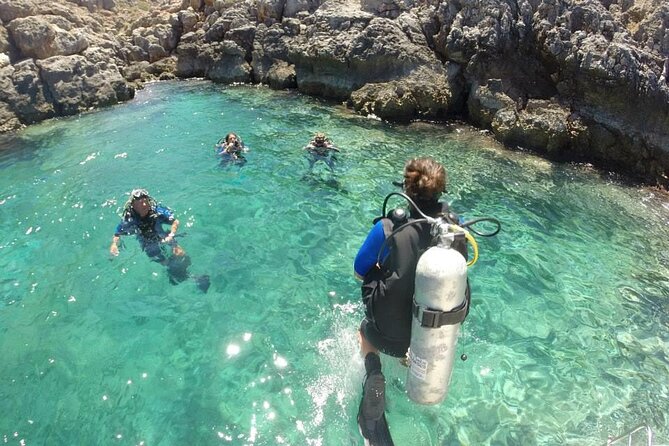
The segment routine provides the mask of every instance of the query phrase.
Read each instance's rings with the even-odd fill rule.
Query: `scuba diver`
[[[227,134],[224,138],[218,141],[215,147],[216,153],[217,155],[221,156],[221,164],[235,164],[242,165],[246,163],[246,159],[242,154],[248,151],[241,139],[233,132]]]
[[[451,212],[447,204],[439,201],[446,185],[446,172],[443,166],[431,158],[414,158],[405,163],[403,188],[405,193],[411,200],[409,216],[401,207],[392,211],[387,216],[379,217],[356,255],[354,266],[355,277],[362,280],[362,298],[365,308],[365,316],[359,330],[360,350],[364,359],[366,374],[358,416],[361,435],[373,445],[393,445],[385,417],[385,379],[381,369],[380,352],[394,357],[405,358],[411,342],[412,310],[416,266],[420,257],[432,244],[431,225],[427,222],[408,223],[420,218],[423,212],[432,217],[442,216],[454,223],[459,223],[459,217]],[[467,249],[464,241],[455,247],[466,259]]]
[[[385,379],[381,369],[380,352],[393,357],[408,358],[407,393],[410,399],[421,404],[435,404],[444,399],[449,385],[458,330],[468,314],[471,298],[466,269],[478,260],[478,246],[470,232],[487,237],[497,234],[502,227],[497,219],[485,217],[463,222],[440,198],[445,189],[447,178],[445,167],[430,158],[414,158],[405,163],[402,183],[403,193],[390,193],[384,201],[382,215],[374,220],[374,225],[357,253],[354,263],[355,276],[362,281],[361,292],[366,314],[359,329],[360,352],[364,359],[366,374],[357,418],[360,431],[368,444],[375,445],[393,445],[385,415]],[[409,203],[409,213],[399,207],[386,213],[387,200],[396,194]],[[478,232],[471,227],[481,221],[493,222],[498,228],[488,233]],[[473,259],[468,261],[468,244],[473,248]]]
[[[381,369],[380,351],[393,357],[404,358],[410,345],[415,272],[419,257],[431,244],[430,224],[426,223],[406,226],[392,237],[393,229],[421,216],[415,206],[411,206],[409,215],[402,209],[396,209],[386,217],[377,218],[374,225],[357,254],[354,263],[355,276],[362,281],[362,298],[365,308],[365,316],[359,330],[360,349],[365,363],[366,376],[363,387],[363,396],[359,407],[358,420],[361,433],[372,445],[393,445],[385,417],[385,379]],[[450,212],[447,204],[438,201],[446,185],[446,172],[444,166],[429,158],[415,158],[405,163],[403,190],[421,210],[431,216],[445,216],[457,223],[459,218]],[[458,249],[463,256],[467,255],[466,247],[463,243]]]
[[[154,261],[166,266],[170,282],[174,285],[184,281],[191,276],[187,270],[191,263],[190,258],[183,249],[177,243],[175,239],[179,223],[170,209],[159,204],[149,194],[145,189],[134,189],[124,207],[122,215],[122,221],[117,225],[110,248],[110,254],[117,257],[119,253],[118,245],[121,236],[135,234],[143,251]],[[209,276],[193,277],[201,291],[206,292],[209,287]],[[170,225],[170,231],[166,232],[162,225]]]
[[[309,168],[312,169],[315,163],[322,160],[332,172],[334,169],[334,163],[337,159],[334,153],[341,151],[326,137],[325,133],[319,132],[314,135],[314,137],[304,148],[309,154]]]

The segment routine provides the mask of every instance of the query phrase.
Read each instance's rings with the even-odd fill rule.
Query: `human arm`
[[[327,149],[330,150],[337,152],[340,152],[340,148],[339,150],[335,145],[330,142],[328,142],[327,145]]]
[[[242,153],[246,151],[246,150],[243,146],[238,144],[239,143],[229,143],[226,147],[224,151],[224,153],[230,155],[231,157],[236,159],[240,157]]]
[[[162,219],[167,219],[165,222],[171,223],[170,232],[160,241],[171,245],[173,254],[179,256],[185,255],[185,252],[174,240],[175,235],[180,223],[178,219],[174,218],[172,212],[164,208],[158,208]],[[167,214],[170,217],[166,217]]]
[[[163,242],[172,244],[172,250],[173,254],[177,256],[181,256],[185,255],[185,251],[175,242],[174,243],[174,238],[177,230],[179,226],[179,219],[174,219],[171,226],[170,233],[163,240]]]
[[[214,146],[215,153],[220,156],[225,150],[227,145],[225,141],[225,138],[220,138]]]
[[[382,221],[379,221],[373,226],[359,250],[354,261],[354,274],[357,279],[362,280],[367,273],[376,265],[379,252],[385,240],[385,234]],[[381,256],[381,260],[385,259],[389,251],[388,247],[386,246]]]
[[[175,235],[180,223],[178,219],[173,219],[171,226],[170,231],[167,235],[162,241],[162,242],[167,243],[171,242],[174,239]]]
[[[112,239],[111,245],[110,248],[110,254],[113,256],[117,256],[119,255],[118,244],[120,237],[119,235],[114,235]]]
[[[118,242],[120,241],[120,236],[123,235],[128,234],[131,226],[130,222],[125,219],[119,223],[116,228],[112,240],[110,247],[110,254],[113,256],[119,256]]]

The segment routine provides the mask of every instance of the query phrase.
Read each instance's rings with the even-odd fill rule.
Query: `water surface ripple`
[[[364,369],[357,352],[356,329],[363,314],[352,270],[353,257],[408,156],[432,156],[445,163],[449,172],[449,201],[464,217],[495,216],[503,222],[503,231],[493,239],[478,238],[481,258],[470,270],[474,303],[457,348],[470,359],[456,364],[448,399],[435,407],[418,407],[405,396],[403,367],[390,359],[384,362],[388,384],[388,419],[397,445],[596,445],[643,422],[655,429],[657,443],[669,443],[669,205],[666,197],[580,165],[556,165],[525,153],[503,150],[484,134],[460,125],[393,125],[350,114],[341,107],[291,93],[246,86],[221,86],[199,81],[150,84],[130,103],[77,117],[46,122],[0,141],[0,351],[0,439],[9,444],[105,444],[362,445],[355,421]],[[109,243],[127,192],[141,185],[176,212],[182,223],[180,243],[191,254],[193,274],[210,274],[212,286],[205,295],[191,282],[171,286],[161,265],[150,262],[129,236],[118,258],[109,259]],[[316,130],[325,131],[342,150],[335,173],[319,165],[310,173],[301,147]],[[251,149],[245,166],[219,167],[212,145],[230,129],[238,132]]]

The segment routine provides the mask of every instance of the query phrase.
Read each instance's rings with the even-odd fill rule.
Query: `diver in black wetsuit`
[[[318,132],[310,142],[304,148],[309,154],[309,168],[312,169],[315,163],[322,160],[332,172],[334,170],[336,158],[335,153],[340,151],[326,136],[323,132]]]
[[[391,216],[378,219],[359,250],[354,263],[354,271],[357,278],[362,280],[362,299],[365,306],[365,317],[361,324],[359,332],[361,353],[364,358],[366,376],[363,388],[363,397],[359,407],[358,420],[361,433],[372,446],[394,445],[385,418],[385,379],[381,369],[380,352],[396,357],[404,358],[410,345],[411,333],[412,306],[416,265],[421,254],[430,247],[433,237],[428,223],[407,224],[410,220],[419,218],[418,210],[412,208],[409,215],[398,208]],[[449,211],[447,204],[438,201],[445,188],[446,172],[443,166],[430,158],[415,158],[405,164],[403,188],[406,195],[412,199],[421,210],[431,217],[444,216],[457,222],[458,217]],[[466,259],[466,245],[457,247]]]
[[[242,154],[249,151],[249,150],[235,133],[228,133],[225,138],[219,141],[215,147],[217,156],[218,154],[221,158],[221,164],[231,164],[242,165],[246,163],[246,157]]]
[[[191,262],[190,258],[174,239],[179,225],[179,220],[175,218],[173,212],[168,208],[158,204],[148,193],[145,189],[136,189],[131,192],[130,197],[124,209],[121,222],[117,225],[110,248],[110,255],[115,256],[119,255],[118,245],[121,235],[136,235],[142,249],[151,259],[166,266],[170,281],[173,285],[179,283],[191,277],[188,271]],[[194,278],[202,291],[206,292],[209,286],[209,276],[198,276]],[[170,224],[170,232],[166,232],[162,225]],[[167,246],[171,247],[171,256],[167,249]]]

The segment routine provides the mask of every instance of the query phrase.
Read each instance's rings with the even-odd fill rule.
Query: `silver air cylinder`
[[[434,328],[421,325],[424,310],[438,310],[446,312],[455,309],[464,303],[467,283],[467,266],[465,258],[454,249],[442,247],[430,247],[420,258],[416,268],[414,300],[418,307],[418,314],[413,316],[409,360],[409,366],[406,387],[410,399],[420,404],[438,404],[445,398],[449,387],[454,360],[457,337],[461,323]]]

